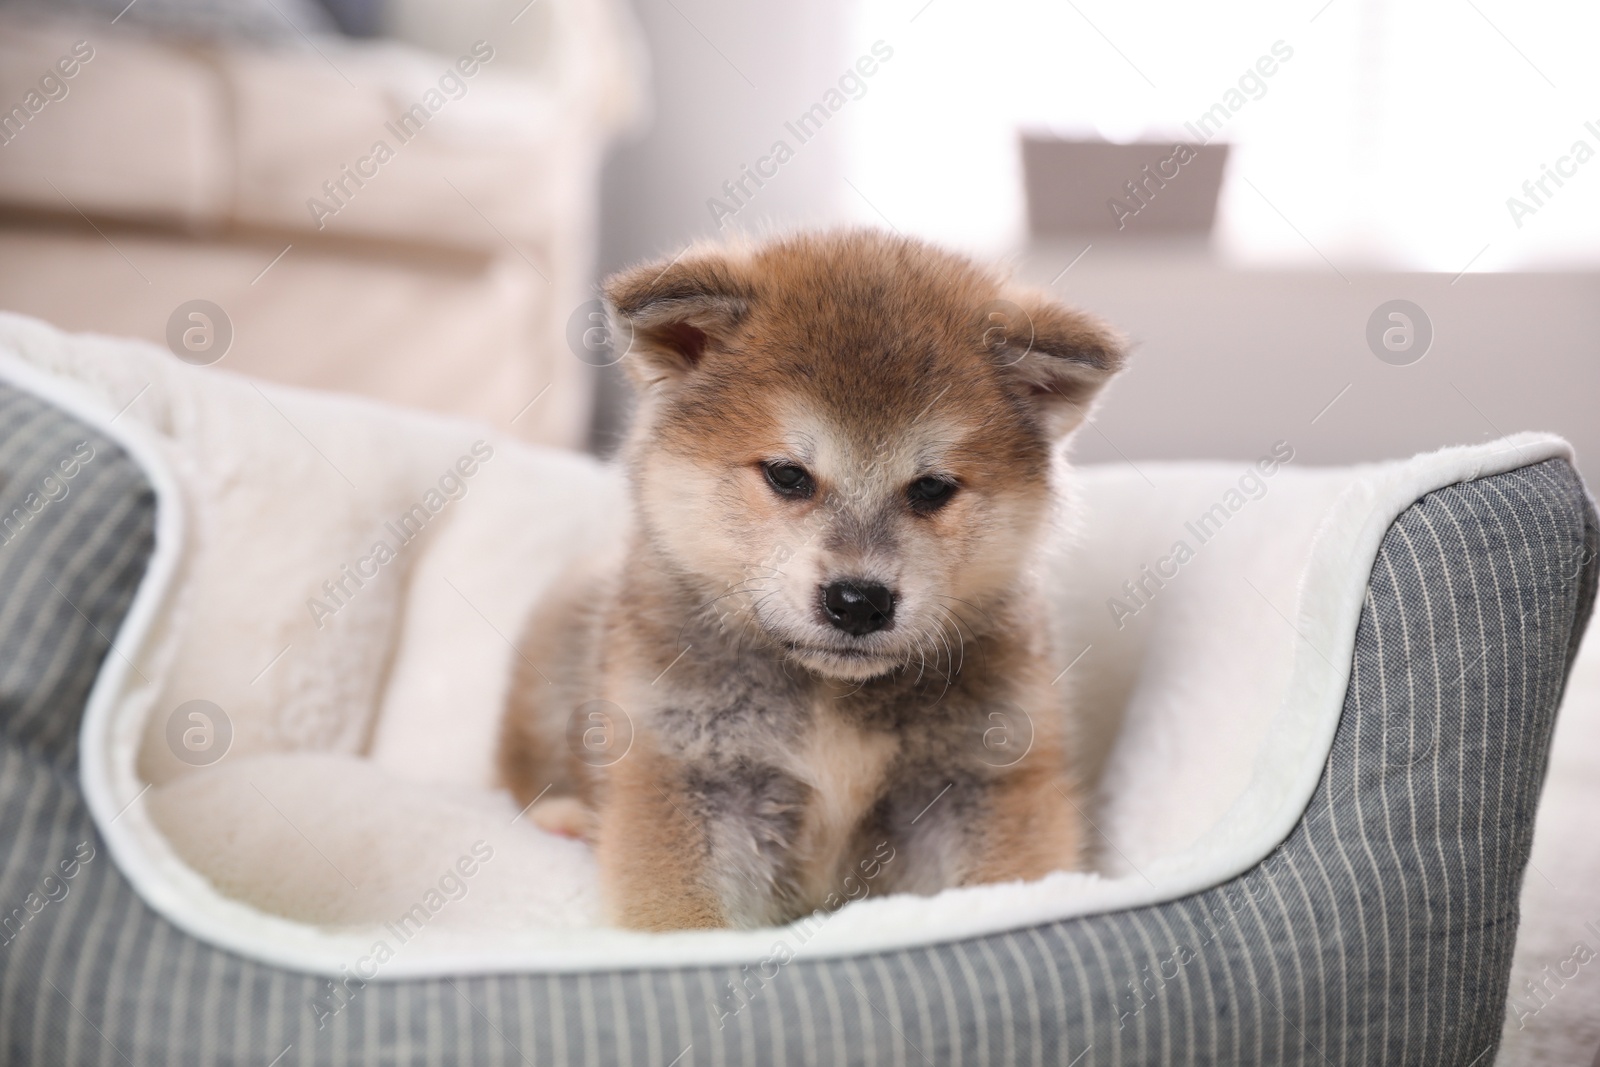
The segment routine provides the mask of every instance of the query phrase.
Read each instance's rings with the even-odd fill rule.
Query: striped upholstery
[[[320,980],[241,960],[188,938],[144,906],[101,850],[77,869],[64,898],[45,905],[0,952],[0,1063],[194,1064],[966,1064],[1489,1065],[1498,1038],[1517,919],[1517,901],[1555,709],[1595,589],[1596,521],[1575,473],[1564,462],[1552,461],[1434,492],[1408,510],[1388,531],[1370,581],[1344,711],[1322,780],[1299,827],[1264,863],[1237,880],[1177,902],[933,947],[832,961],[797,960],[773,971],[709,968],[555,976],[504,976],[371,984],[336,1002]],[[86,693],[149,550],[151,493],[114,445],[0,386],[0,500],[6,507],[71,444],[90,439],[98,456],[0,557],[0,908],[7,915],[82,843],[99,846],[74,782],[74,732]],[[319,1030],[313,999],[340,1008]]]

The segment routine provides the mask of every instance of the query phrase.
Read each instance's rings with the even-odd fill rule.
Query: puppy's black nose
[[[830,624],[840,630],[859,637],[889,627],[893,620],[895,596],[889,589],[880,584],[846,580],[823,586],[821,594],[823,612]]]

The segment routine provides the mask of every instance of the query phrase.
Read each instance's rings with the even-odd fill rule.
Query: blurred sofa
[[[640,53],[628,15],[610,0],[435,3],[391,0],[378,13],[384,37],[357,41],[275,6],[283,25],[239,33],[109,18],[92,4],[43,12],[0,5],[0,308],[37,316],[67,329],[136,336],[165,344],[169,318],[185,302],[204,298],[220,307],[232,326],[233,342],[217,366],[282,383],[339,390],[493,422],[528,440],[581,448],[590,416],[593,371],[567,345],[567,323],[592,294],[598,169],[606,144],[638,112]]]

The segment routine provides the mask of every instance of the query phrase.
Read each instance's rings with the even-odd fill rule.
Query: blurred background
[[[608,453],[627,419],[628,398],[594,315],[597,279],[638,259],[673,255],[694,239],[809,225],[869,224],[967,249],[1112,320],[1135,341],[1135,360],[1076,444],[1081,461],[1255,457],[1285,439],[1305,463],[1376,459],[1533,428],[1564,433],[1585,461],[1599,449],[1600,221],[1600,9],[1502,0],[1317,0],[1206,5],[1098,0],[822,0],[799,6],[708,0],[86,0],[0,3],[0,306],[74,329],[147,337],[195,363],[484,419],[529,440]]]

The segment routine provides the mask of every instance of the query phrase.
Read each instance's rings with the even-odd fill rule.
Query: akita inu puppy
[[[1052,641],[1037,568],[1039,543],[1053,516],[1052,452],[1124,359],[1121,339],[1094,319],[1012,285],[963,258],[908,239],[857,231],[794,236],[747,247],[706,246],[611,277],[604,289],[640,402],[622,454],[634,506],[623,559],[568,577],[542,601],[523,638],[499,756],[505,781],[540,826],[594,840],[610,919],[649,930],[778,924],[860,895],[1032,878],[1080,865],[1084,840],[1057,677],[1066,661]]]

